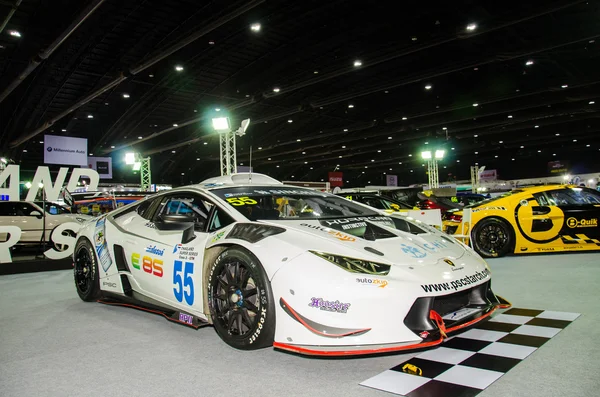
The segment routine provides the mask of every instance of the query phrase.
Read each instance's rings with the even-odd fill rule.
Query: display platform
[[[471,397],[477,395],[538,349],[579,317],[580,313],[572,313],[530,309],[512,308],[484,323],[478,325],[462,334],[451,338],[439,348],[426,351],[408,360],[404,361],[392,368],[361,383],[361,385],[387,392],[409,397]]]

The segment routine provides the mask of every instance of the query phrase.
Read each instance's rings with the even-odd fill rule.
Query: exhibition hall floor
[[[414,354],[348,359],[318,359],[293,355],[269,349],[247,352],[234,350],[223,343],[211,327],[195,330],[172,323],[159,316],[131,309],[82,302],[77,295],[70,270],[0,276],[0,395],[6,396],[168,396],[181,394],[205,396],[214,395],[307,396],[382,396],[391,395],[358,384],[406,360]],[[490,260],[494,291],[512,302],[515,307],[581,313],[580,317],[479,395],[483,397],[580,396],[597,396],[600,385],[600,346],[598,342],[600,319],[598,305],[600,278],[600,254],[571,254],[511,257]]]

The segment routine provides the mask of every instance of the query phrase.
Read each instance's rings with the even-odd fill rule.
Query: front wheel
[[[74,252],[74,279],[78,295],[83,301],[92,301],[97,300],[100,296],[99,275],[97,269],[97,261],[94,248],[90,242],[87,239],[83,238],[77,242]]]
[[[484,219],[477,224],[472,234],[473,240],[473,245],[476,251],[483,257],[500,257],[509,253],[513,245],[513,234],[509,225],[505,222],[501,220],[493,218],[488,219]]]
[[[252,350],[272,346],[275,332],[275,308],[270,283],[262,266],[256,257],[246,249],[239,247],[233,247],[227,249],[220,254],[210,268],[208,282],[208,302],[214,327],[221,339],[234,348],[245,350]]]

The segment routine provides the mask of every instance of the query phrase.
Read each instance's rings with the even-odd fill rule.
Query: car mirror
[[[30,212],[29,216],[33,216],[39,219],[41,219],[43,217],[42,213],[36,210],[34,210]]]
[[[185,244],[191,241],[195,238],[194,230],[195,224],[194,220],[191,216],[178,214],[172,214],[166,215],[159,216],[157,220],[153,223],[158,230],[171,231],[183,231],[181,244]]]

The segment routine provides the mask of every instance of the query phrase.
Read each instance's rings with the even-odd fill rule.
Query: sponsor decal
[[[571,217],[567,219],[566,224],[569,228],[584,227],[597,227],[598,225],[598,220],[597,218],[589,219],[581,219],[579,220],[573,217]]]
[[[367,277],[363,278],[356,278],[356,282],[363,285],[371,285],[376,286],[380,288],[385,288],[388,284],[388,280],[378,279],[365,278]]]
[[[353,229],[358,228],[365,227],[368,225],[364,222],[360,222],[358,223],[348,224],[342,225],[342,229],[346,230],[349,229]]]
[[[566,245],[565,247],[564,245],[564,250],[574,250],[583,249],[584,247],[580,245],[575,246],[571,245]]]
[[[144,226],[149,228],[156,229],[156,227],[154,223],[152,222],[146,222],[144,225]]]
[[[419,334],[419,335],[422,339],[426,339],[429,335],[429,332],[428,331],[424,331]]]
[[[198,258],[199,256],[199,252],[195,250],[197,249],[194,247],[185,246],[182,244],[178,244],[173,247],[173,252],[179,259],[186,260],[194,260]]]
[[[150,245],[146,248],[145,252],[153,254],[159,256],[163,256],[164,252],[164,249],[160,249],[155,245]]]
[[[337,231],[319,226],[303,223],[299,225],[305,227],[306,227],[317,230],[327,233],[340,240],[341,241],[355,242],[356,238]]]
[[[317,191],[305,190],[281,189],[274,189],[264,190],[254,190],[252,194],[267,195],[292,195],[315,196],[323,196],[323,194]]]
[[[314,308],[318,308],[321,310],[340,313],[346,313],[351,305],[350,303],[342,303],[338,300],[334,301],[329,301],[319,298],[311,297],[311,303],[308,304],[308,306]]]
[[[161,278],[163,277],[163,261],[159,259],[148,257],[150,256],[144,256],[142,259],[140,253],[133,253],[131,258],[131,262],[133,267],[138,270],[142,270],[145,272]],[[140,266],[140,258],[142,262]]]
[[[486,207],[473,209],[472,212],[475,213],[481,211],[505,211],[507,210],[506,207],[500,206],[488,206]]]
[[[215,236],[211,239],[211,243],[214,243],[220,240],[224,236],[225,232],[226,231],[222,231],[218,233],[214,235]]]
[[[548,252],[555,251],[555,249],[551,247],[540,247],[536,249],[539,251],[544,252]]]
[[[413,257],[414,258],[423,258],[427,256],[427,253],[423,251],[416,247],[405,244],[401,244],[401,248],[403,252]]]
[[[108,252],[107,244],[105,238],[105,217],[101,217],[96,223],[95,232],[94,234],[95,248],[101,264],[103,270],[106,272],[108,271],[112,264],[112,260]]]
[[[117,288],[117,284],[113,282],[111,282],[103,281],[102,285],[110,288]]]
[[[193,323],[193,317],[194,316],[183,313],[179,313],[179,321],[185,323],[192,325]]]
[[[449,243],[448,241],[441,239],[437,240],[434,240],[434,241],[423,244],[422,245],[423,248],[431,252],[438,252],[439,250],[447,248]]]
[[[422,376],[422,370],[418,367],[412,364],[408,363],[402,367],[402,371],[405,373],[413,375]]]
[[[393,220],[386,216],[373,216],[371,217],[361,217],[345,218],[326,220],[321,221],[329,226],[338,224],[341,225],[351,223],[362,222],[360,221],[382,222],[393,226]]]
[[[465,318],[470,316],[476,313],[481,312],[481,309],[475,308],[463,308],[453,312],[447,314],[442,317],[444,320],[453,321],[458,321]]]
[[[473,284],[490,277],[490,271],[486,269],[472,275],[463,277],[454,281],[436,284],[421,285],[422,289],[426,292],[435,292],[452,291],[456,291],[462,287],[466,287]]]

